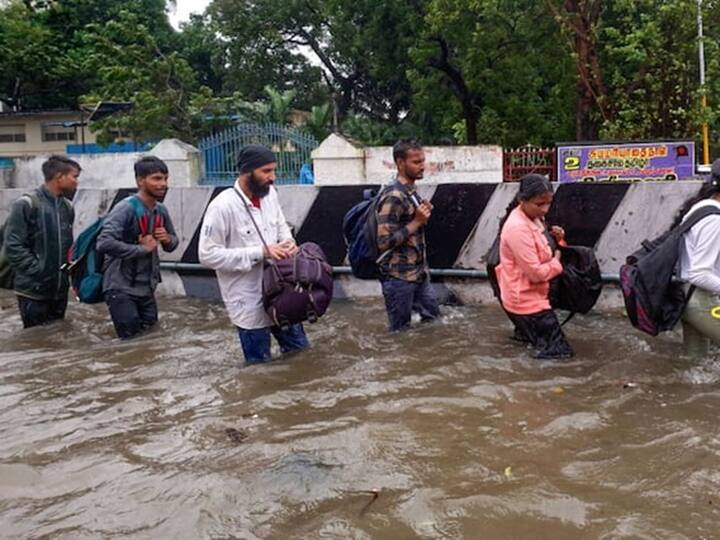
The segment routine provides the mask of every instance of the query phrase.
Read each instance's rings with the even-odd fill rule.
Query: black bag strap
[[[678,227],[679,234],[681,235],[685,233],[701,220],[708,216],[720,214],[720,208],[713,205],[711,206],[705,206],[696,210],[689,215]]]
[[[259,228],[245,199],[235,185],[232,189],[233,189],[242,202],[256,230],[267,253],[269,253],[268,246]]]
[[[573,311],[571,312],[570,312],[560,325],[561,327],[565,325],[567,323],[575,316],[577,312]]]

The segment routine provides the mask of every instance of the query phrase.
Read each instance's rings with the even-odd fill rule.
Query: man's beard
[[[152,190],[145,188],[145,193],[154,199],[158,202],[163,202],[166,197],[167,193],[167,190]]]
[[[262,198],[269,194],[271,183],[264,184],[260,181],[255,178],[254,171],[249,178],[248,186],[252,194],[256,197]]]

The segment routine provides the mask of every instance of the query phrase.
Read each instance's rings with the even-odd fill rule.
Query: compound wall
[[[547,219],[549,223],[564,226],[568,243],[595,247],[603,273],[616,274],[625,256],[636,249],[643,239],[656,236],[668,227],[681,203],[698,190],[700,183],[689,181],[670,183],[604,184],[564,184],[557,187],[554,204]],[[461,183],[457,184],[419,184],[420,195],[431,200],[434,207],[433,216],[427,230],[428,257],[431,268],[485,269],[485,255],[497,233],[498,224],[517,188],[516,184]],[[364,190],[373,186],[278,186],[285,217],[295,232],[298,242],[313,241],[322,246],[332,266],[345,266],[346,251],[340,228],[344,214],[362,198]],[[165,262],[197,263],[197,243],[203,214],[211,199],[226,187],[188,187],[171,189],[165,201],[180,237],[180,246],[174,253],[161,255]],[[80,231],[124,197],[133,192],[129,189],[79,189],[73,201],[76,212],[75,233]],[[180,271],[166,271],[161,293],[218,299],[217,283],[211,273],[187,269]],[[483,301],[489,298],[485,284],[476,280],[445,279],[446,283],[461,300],[471,302]],[[344,277],[337,280],[338,297],[373,295],[379,294],[378,284]],[[5,219],[9,205],[23,190],[0,190],[0,221]]]

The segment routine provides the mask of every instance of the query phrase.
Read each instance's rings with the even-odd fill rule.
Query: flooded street
[[[497,306],[445,308],[445,320],[398,336],[388,336],[381,300],[335,303],[322,322],[307,327],[313,349],[266,365],[242,367],[238,340],[221,305],[182,299],[160,299],[160,328],[130,343],[115,340],[105,306],[69,305],[69,320],[46,328],[22,331],[13,296],[6,291],[0,296],[0,533],[3,538],[516,538],[719,538],[720,521],[720,362],[685,357],[677,335],[655,339],[638,334],[618,315],[578,316],[565,328],[577,355],[570,362],[537,362],[509,340],[510,326]]]

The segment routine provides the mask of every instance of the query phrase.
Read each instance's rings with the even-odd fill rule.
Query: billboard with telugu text
[[[693,178],[695,174],[695,149],[693,141],[674,141],[670,142],[654,142],[578,145],[557,145],[557,181],[564,183],[580,182],[595,183],[654,181],[673,181]]]

